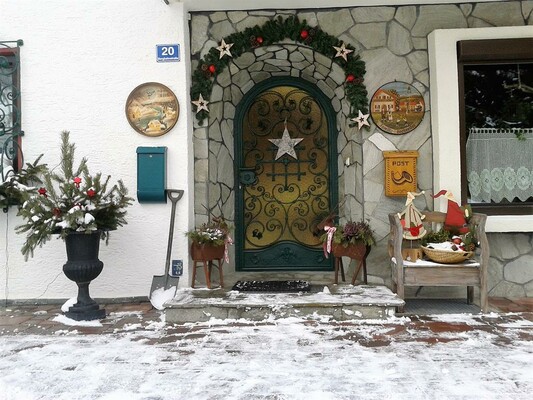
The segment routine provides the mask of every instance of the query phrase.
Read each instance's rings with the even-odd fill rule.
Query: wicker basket
[[[424,253],[430,260],[438,263],[449,264],[453,264],[460,263],[473,257],[474,252],[470,251],[458,251],[437,249],[433,249],[422,246],[421,247]]]

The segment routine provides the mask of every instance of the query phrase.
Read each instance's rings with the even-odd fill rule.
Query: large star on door
[[[297,155],[294,148],[299,143],[303,140],[303,138],[295,139],[291,138],[287,128],[287,123],[285,120],[285,128],[282,135],[282,139],[267,139],[273,144],[278,147],[278,149],[275,160],[277,160],[281,157],[286,154],[294,158],[294,159],[298,159]]]

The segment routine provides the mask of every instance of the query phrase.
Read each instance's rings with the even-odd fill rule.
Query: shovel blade
[[[150,292],[149,298],[151,298],[153,292],[159,289],[163,288],[166,290],[170,288],[175,286],[176,290],[179,282],[179,277],[175,277],[169,276],[167,277],[163,275],[160,276],[153,276],[153,279],[151,287]]]
[[[154,276],[151,289],[149,298],[151,303],[156,309],[161,310],[165,309],[165,303],[173,299],[176,293],[179,280],[179,277],[163,276]],[[160,289],[162,293],[153,294]]]

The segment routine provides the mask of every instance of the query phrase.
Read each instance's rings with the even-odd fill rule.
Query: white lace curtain
[[[524,201],[533,195],[533,128],[523,129],[525,140],[518,140],[515,129],[475,128],[471,128],[466,146],[467,166],[467,176],[471,202],[500,202],[504,199],[511,201],[517,198]]]

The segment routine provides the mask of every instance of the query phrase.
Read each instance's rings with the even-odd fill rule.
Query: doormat
[[[310,282],[297,280],[298,281],[238,281],[232,288],[232,290],[247,292],[261,292],[284,293],[309,292],[311,287]]]

